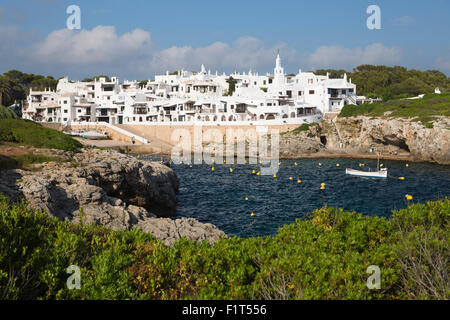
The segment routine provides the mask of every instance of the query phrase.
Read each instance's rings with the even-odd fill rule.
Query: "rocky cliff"
[[[373,118],[360,116],[351,118],[337,118],[331,121],[324,121],[318,126],[312,126],[307,130],[299,132],[295,134],[291,133],[281,136],[280,141],[280,154],[292,157],[319,152],[324,152],[330,154],[368,154],[368,150],[373,147],[385,153],[389,152],[412,156],[413,160],[436,162],[442,164],[450,164],[450,119],[442,118],[435,122],[433,128],[424,127],[420,122],[416,122],[405,119]]]
[[[206,240],[213,243],[224,233],[211,225],[185,218],[173,220],[168,218],[158,218],[172,216],[175,212],[179,181],[173,170],[162,164],[155,162],[142,161],[114,151],[107,151],[96,149],[84,149],[81,153],[73,154],[55,150],[51,151],[69,162],[39,164],[35,171],[17,170],[0,170],[0,191],[13,200],[25,198],[32,208],[44,210],[53,216],[76,223],[96,223],[110,227],[115,230],[122,230],[136,227],[151,233],[168,245],[172,245],[176,239],[184,236],[192,240]]]

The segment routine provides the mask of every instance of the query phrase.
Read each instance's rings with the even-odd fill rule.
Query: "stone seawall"
[[[136,134],[150,139],[155,138],[172,145],[176,144],[178,142],[172,140],[172,136],[176,137],[175,130],[186,130],[193,139],[194,135],[195,126],[189,125],[136,125],[116,125],[119,127]],[[223,135],[227,134],[227,130],[232,130],[233,133],[241,130],[245,132],[251,131],[256,132],[257,125],[202,125],[201,128],[201,132],[204,133],[210,129],[218,130]],[[279,130],[280,133],[293,130],[299,127],[299,124],[286,124],[284,125],[261,125],[264,127],[268,127],[268,134],[273,130]]]

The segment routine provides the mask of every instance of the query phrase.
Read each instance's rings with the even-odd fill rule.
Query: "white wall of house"
[[[147,86],[140,88],[137,80],[120,82],[117,77],[112,77],[111,81],[101,78],[92,82],[80,82],[70,81],[67,77],[59,80],[56,91],[30,92],[27,111],[23,116],[30,118],[39,111],[40,105],[47,103],[51,106],[56,104],[56,110],[51,121],[66,123],[73,121],[106,121],[112,124],[119,123],[186,123],[202,121],[224,123],[236,122],[273,121],[285,122],[299,121],[314,114],[339,111],[346,104],[356,104],[356,86],[345,76],[341,79],[330,79],[328,75],[324,76],[300,70],[295,76],[287,77],[282,66],[281,58],[278,54],[275,61],[274,74],[260,75],[252,70],[240,73],[236,72],[229,75],[208,71],[202,64],[200,72],[196,73],[180,70],[175,74],[156,75],[154,81],[148,81]],[[223,96],[228,90],[230,76],[236,80],[236,90],[232,96]],[[48,113],[46,113],[36,121],[49,121]],[[45,96],[46,102],[42,101]]]

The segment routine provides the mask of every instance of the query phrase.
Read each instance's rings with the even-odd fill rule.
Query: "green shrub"
[[[450,242],[449,235],[450,209],[450,202],[448,199],[443,202],[430,202],[425,205],[421,204],[415,204],[406,209],[393,212],[392,223],[395,231],[391,236],[391,242],[394,246],[397,262],[400,266],[402,272],[400,277],[401,283],[408,298],[415,299],[448,299],[450,296],[449,273]]]
[[[399,99],[381,103],[365,104],[359,106],[353,105],[347,105],[343,107],[338,117],[354,117],[362,115],[368,116],[379,117],[386,116],[396,118],[409,118],[415,121],[419,121],[428,128],[433,128],[432,121],[441,116],[448,117],[450,116],[450,93],[443,93],[441,94],[427,94],[421,99],[409,100]]]
[[[30,121],[19,119],[0,119],[0,142],[14,142],[26,145],[37,147],[59,149],[69,151],[78,152],[82,146],[80,142],[77,141],[70,136],[53,129],[43,127],[39,124]]]
[[[409,299],[449,299],[448,264],[450,199],[413,205],[406,209],[394,212],[392,219],[368,217],[338,209],[325,208],[314,211],[309,218],[281,228],[275,236],[263,238],[223,238],[213,245],[180,239],[173,247],[167,247],[150,235],[139,230],[115,231],[96,225],[75,225],[68,222],[60,222],[42,212],[27,209],[24,203],[10,205],[0,194],[0,298],[7,299]],[[81,271],[81,289],[69,290],[65,284],[68,277],[66,270],[69,265],[77,265]],[[366,286],[368,275],[366,271],[371,264],[381,268],[381,290],[369,290]]]

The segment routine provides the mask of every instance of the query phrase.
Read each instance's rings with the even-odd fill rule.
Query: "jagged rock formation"
[[[450,164],[450,120],[443,118],[435,122],[433,128],[426,128],[421,123],[411,121],[404,119],[394,119],[357,117],[355,118],[338,118],[332,122],[324,122],[322,125],[321,135],[326,137],[326,148],[329,150],[338,150],[342,143],[342,147],[347,150],[355,150],[358,152],[366,152],[371,147],[376,147],[382,149],[386,147],[390,147],[390,149],[408,153],[417,160],[436,162],[442,164]]]
[[[368,154],[368,150],[373,147],[379,150],[396,152],[408,155],[419,161],[428,161],[443,164],[450,164],[450,119],[442,118],[434,122],[433,128],[426,128],[421,123],[403,119],[373,118],[361,116],[350,118],[337,118],[332,121],[324,121],[318,126],[310,126],[309,130],[301,131],[295,134],[289,133],[280,137],[280,156],[292,157],[301,156],[318,152],[332,154]]]
[[[298,154],[311,154],[323,151],[325,150],[325,146],[321,143],[320,138],[320,125],[311,125],[308,130],[297,132],[289,132],[285,133],[280,136],[280,141],[279,145],[280,157],[290,157],[294,156]]]
[[[44,210],[53,216],[76,223],[95,223],[109,227],[115,230],[123,230],[137,227],[152,234],[170,246],[183,235],[192,240],[206,240],[212,243],[225,234],[214,226],[186,218],[174,220],[156,217],[165,217],[175,214],[176,196],[179,184],[178,179],[172,169],[162,164],[155,162],[142,161],[114,151],[107,151],[96,149],[84,149],[80,154],[66,153],[60,156],[71,158],[71,162],[63,163],[52,162],[38,165],[41,169],[37,171],[13,170],[0,170],[0,191],[14,201],[24,197],[31,208]]]

